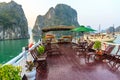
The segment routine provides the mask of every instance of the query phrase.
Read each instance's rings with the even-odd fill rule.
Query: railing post
[[[27,62],[27,56],[29,55],[27,55],[29,48],[30,47],[26,46],[24,52],[25,50],[24,56]]]

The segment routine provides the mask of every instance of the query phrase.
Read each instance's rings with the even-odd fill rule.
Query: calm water
[[[0,41],[0,63],[2,63],[2,64],[8,61],[18,55],[18,54],[22,52],[22,47],[23,47],[27,46],[30,42],[37,42],[39,38],[37,37],[38,38],[34,37],[35,38],[31,37],[30,39],[26,39],[14,40],[10,40]]]
[[[20,40],[12,40],[0,41],[0,63],[4,63],[9,60],[16,56],[21,52],[22,52],[22,47],[26,46],[28,43],[28,39],[22,39]]]

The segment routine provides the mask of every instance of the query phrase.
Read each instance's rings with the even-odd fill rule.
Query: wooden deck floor
[[[78,56],[70,46],[69,44],[63,44],[65,45],[60,45],[60,48],[62,52],[62,55],[58,55],[48,56],[47,63],[48,61],[48,70],[47,72],[43,74],[38,74],[37,72],[36,79],[37,80],[120,80],[120,74],[119,72],[115,72],[111,70],[109,66],[105,63],[99,62],[90,64],[86,64],[85,61],[84,57],[82,56]]]

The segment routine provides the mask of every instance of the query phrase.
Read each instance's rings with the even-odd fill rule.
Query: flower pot
[[[26,73],[27,79],[30,80],[35,80],[36,73],[36,69],[31,70],[33,71],[27,72]]]
[[[95,52],[99,55],[102,55],[102,50],[98,50]]]

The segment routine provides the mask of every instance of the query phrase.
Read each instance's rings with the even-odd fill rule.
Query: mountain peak
[[[32,30],[35,35],[40,35],[41,31],[40,32],[41,28],[46,27],[58,26],[62,25],[67,26],[79,26],[79,24],[77,20],[77,14],[76,10],[65,4],[57,4],[55,8],[51,7],[48,11],[44,16],[39,15],[36,20],[35,24],[33,28],[33,30]]]

